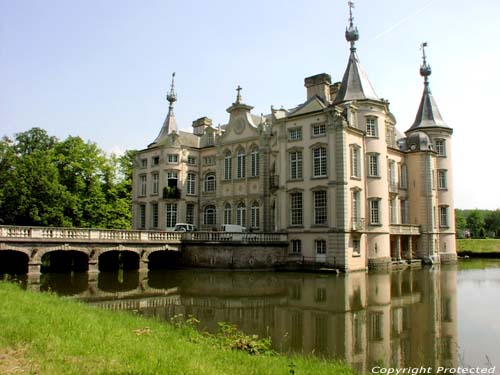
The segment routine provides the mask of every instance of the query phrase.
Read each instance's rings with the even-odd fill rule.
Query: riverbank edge
[[[279,355],[275,354],[252,355],[240,350],[232,350],[214,336],[199,333],[192,327],[187,325],[175,326],[125,312],[102,310],[68,298],[60,298],[53,294],[25,291],[15,284],[0,282],[0,361],[0,373],[10,373],[15,370],[21,373],[52,374],[194,374],[220,375],[225,374],[291,374],[291,370],[301,374],[355,374],[346,363],[329,361],[313,357]]]
[[[457,239],[457,256],[460,257],[482,258],[489,259],[500,259],[500,239]]]

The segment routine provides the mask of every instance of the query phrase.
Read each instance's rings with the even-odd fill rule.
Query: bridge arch
[[[138,270],[140,267],[141,255],[138,250],[132,249],[113,248],[111,249],[104,249],[100,251],[98,255],[98,259],[99,271],[107,271],[130,270]]]
[[[149,270],[153,270],[168,269],[178,268],[181,264],[182,260],[182,256],[181,252],[177,251],[165,250],[157,250],[148,252],[148,264]]]
[[[29,269],[29,256],[27,252],[18,250],[10,249],[6,249],[1,251],[0,252],[0,274],[27,274]]]
[[[55,249],[57,250],[46,251],[40,256],[41,264],[41,272],[44,273],[50,272],[55,273],[86,272],[88,269],[89,256],[87,253],[80,250],[69,250]]]

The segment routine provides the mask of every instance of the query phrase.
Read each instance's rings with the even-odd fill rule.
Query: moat
[[[276,350],[285,353],[299,353],[346,360],[359,372],[366,373],[374,366],[381,365],[399,368],[411,366],[453,367],[464,366],[500,366],[500,353],[497,349],[500,333],[498,289],[500,285],[500,260],[466,260],[457,265],[380,273],[321,274],[301,273],[238,272],[199,270],[175,270],[140,272],[103,272],[93,275],[84,273],[62,274],[43,274],[38,278],[23,279],[26,287],[33,290],[52,291],[63,296],[70,296],[105,309],[126,310],[169,322],[172,317],[179,314],[196,316],[200,321],[200,330],[217,331],[218,322],[230,322],[248,334],[270,337]]]

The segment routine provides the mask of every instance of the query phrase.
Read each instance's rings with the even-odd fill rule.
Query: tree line
[[[85,227],[127,229],[131,228],[131,186],[133,161],[135,156],[135,151],[127,151],[124,156],[108,155],[92,142],[83,140],[79,137],[70,136],[61,141],[40,128],[36,127],[27,131],[16,134],[13,139],[4,136],[0,142],[0,224],[7,225]]]
[[[500,237],[500,209],[494,210],[481,210],[479,209],[467,210],[455,209],[455,217],[457,237],[462,238],[470,237],[475,238],[484,238],[493,237],[497,238]]]

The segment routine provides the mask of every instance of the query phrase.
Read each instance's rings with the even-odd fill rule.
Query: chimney
[[[325,102],[330,103],[331,101],[330,91],[331,79],[331,75],[324,73],[322,73],[317,75],[311,76],[304,79],[304,85],[307,89],[307,100],[316,95],[322,98]]]
[[[204,134],[205,128],[210,126],[212,125],[212,121],[210,118],[206,117],[202,117],[192,122],[193,130],[193,134],[200,136]]]
[[[330,85],[330,95],[332,102],[334,102],[339,91],[340,90],[341,82],[337,82],[332,85]]]

